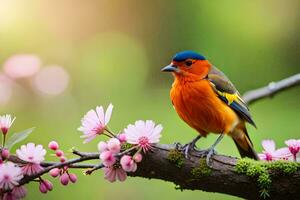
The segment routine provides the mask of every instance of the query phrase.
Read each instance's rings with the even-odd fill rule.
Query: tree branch
[[[237,173],[236,168],[237,158],[221,155],[214,155],[212,158],[212,167],[208,168],[205,163],[203,152],[199,151],[192,151],[190,159],[185,159],[183,155],[180,151],[176,151],[175,145],[157,144],[152,151],[144,155],[143,161],[139,163],[137,171],[129,174],[129,176],[159,179],[175,183],[179,189],[197,190],[201,190],[209,192],[217,192],[236,196],[248,199],[261,199],[261,194],[260,189],[257,185],[256,179],[243,174]],[[274,200],[289,199],[295,199],[300,192],[300,170],[288,176],[283,175],[281,170],[273,170],[269,172],[272,177],[277,177],[272,180],[271,188],[269,190],[269,194]],[[89,160],[99,160],[99,153],[80,153],[81,157],[70,160],[64,163],[48,162],[42,163],[42,166],[46,168],[41,172],[33,176],[24,177],[19,184],[24,184],[29,182],[57,167],[69,166],[71,168],[83,168],[90,169],[100,167],[96,164],[82,164],[81,162]],[[180,160],[169,157],[174,151]],[[201,165],[201,160],[204,161]]]
[[[295,86],[300,85],[300,73],[295,75],[294,75],[284,79],[277,82],[272,82],[267,85],[269,86],[267,86],[246,92],[243,96],[244,101],[248,104],[248,105],[253,103],[258,100],[260,100],[267,97],[272,97],[276,94],[280,92],[284,91]]]

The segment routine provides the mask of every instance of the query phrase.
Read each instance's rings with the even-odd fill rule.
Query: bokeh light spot
[[[69,82],[69,75],[65,70],[63,67],[57,66],[49,66],[40,70],[37,74],[34,79],[34,85],[36,89],[40,92],[44,94],[51,95],[58,95],[62,93],[67,89]]]
[[[29,77],[33,75],[39,70],[41,65],[41,61],[39,57],[35,55],[29,54],[18,54],[10,57],[6,60],[3,66],[4,70],[5,73],[9,76],[13,78],[18,78]]]

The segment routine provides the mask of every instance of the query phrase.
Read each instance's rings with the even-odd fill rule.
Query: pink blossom
[[[25,198],[25,197],[27,194],[27,189],[23,186],[17,186],[19,187],[14,187],[11,193],[13,194],[13,195],[16,199],[20,199]]]
[[[39,165],[41,164],[29,163],[22,166],[22,172],[26,175],[31,175],[36,174],[43,170],[43,168]]]
[[[10,192],[8,192],[4,194],[2,200],[19,200]]]
[[[285,148],[277,149],[276,151],[275,142],[272,140],[264,140],[262,141],[262,145],[264,149],[264,150],[262,154],[258,154],[259,158],[262,160],[270,161],[282,159],[288,159],[289,155],[290,157],[290,153],[288,149],[289,148]]]
[[[8,131],[12,125],[16,118],[17,117],[12,118],[12,116],[8,114],[5,115],[1,116],[0,117],[0,128],[4,136],[5,135],[6,135]]]
[[[119,140],[115,138],[111,138],[107,143],[107,148],[113,153],[119,153],[121,148],[121,144]]]
[[[109,104],[109,105],[105,113],[103,107],[101,106],[96,107],[96,110],[91,110],[83,117],[81,121],[82,123],[81,127],[78,128],[79,131],[83,132],[83,134],[80,138],[85,138],[84,143],[90,142],[92,140],[98,135],[102,134],[105,130],[106,127],[110,120],[113,108],[113,104]]]
[[[44,161],[44,156],[46,155],[46,151],[43,147],[42,145],[36,145],[33,143],[28,143],[26,146],[24,145],[21,146],[21,148],[16,150],[16,153],[19,158],[25,161],[32,163],[39,164],[43,161]]]
[[[17,155],[20,159],[25,161],[29,163],[27,164],[25,164],[22,168],[23,173],[27,175],[31,175],[35,174],[39,172],[43,169],[40,165],[40,164],[44,159],[45,154],[46,156],[46,151],[43,147],[42,145],[37,145],[36,147],[34,143],[28,143],[26,146],[24,145],[21,146],[21,148],[16,150],[16,153]]]
[[[104,176],[105,176],[104,178],[110,182],[116,182],[114,181],[118,180],[122,182],[126,180],[127,176],[126,172],[121,168],[115,167],[107,167],[103,168],[104,172]]]
[[[1,165],[0,166],[0,189],[9,190],[13,188],[18,185],[19,185],[18,181],[20,181],[23,177],[22,170],[18,166],[11,162],[7,162]]]
[[[122,157],[120,161],[120,163],[123,169],[127,172],[135,172],[137,168],[137,164],[134,161],[131,156],[125,155],[123,156]]]
[[[115,164],[116,160],[116,159],[111,151],[105,151],[100,154],[100,158],[104,166],[109,167]]]
[[[287,145],[290,152],[293,156],[294,160],[296,160],[297,156],[298,152],[299,154],[300,148],[300,140],[291,139],[286,141],[285,142],[286,146]]]
[[[155,126],[154,122],[150,120],[144,121],[139,120],[135,122],[135,125],[128,125],[128,126],[124,131],[126,135],[127,142],[131,144],[134,144],[143,149],[144,152],[148,151],[151,147],[152,144],[157,143],[159,142],[159,138],[161,137],[162,126],[160,125]]]

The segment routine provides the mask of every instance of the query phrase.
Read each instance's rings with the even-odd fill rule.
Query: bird
[[[170,97],[174,108],[181,119],[199,133],[196,138],[186,145],[184,147],[185,156],[188,158],[190,151],[196,148],[196,143],[201,137],[205,137],[211,133],[220,134],[217,139],[206,151],[206,161],[209,166],[211,163],[211,158],[215,153],[215,148],[222,139],[224,135],[230,136],[236,145],[241,157],[248,157],[259,161],[258,156],[254,149],[246,128],[246,122],[256,127],[247,105],[234,85],[225,74],[212,64],[202,55],[194,51],[187,50],[175,54],[170,64],[160,70],[163,72],[171,72],[175,78],[170,91]]]

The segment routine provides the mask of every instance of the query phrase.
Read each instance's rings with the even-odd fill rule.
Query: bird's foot
[[[190,143],[185,144],[182,149],[182,150],[184,153],[186,159],[190,158],[189,157],[190,152],[194,151],[196,146],[196,142],[202,137],[199,135],[197,137],[193,139]]]
[[[221,134],[214,143],[211,147],[206,150],[205,149],[206,155],[206,162],[207,166],[212,168],[212,156],[216,154],[216,151],[214,150],[217,144],[223,139],[224,135],[225,134]]]
[[[181,150],[182,148],[182,147],[181,143],[177,142],[175,142],[174,144],[175,146],[176,151],[177,150]]]
[[[212,167],[212,156],[217,154],[217,151],[213,148],[211,147],[205,150],[201,151],[201,155],[204,157],[206,157],[206,163],[208,167]]]
[[[184,153],[186,159],[190,158],[189,157],[190,152],[191,152],[195,149],[195,145],[191,144],[193,143],[189,143],[185,145],[184,145],[182,149],[182,150]]]
[[[209,148],[211,149],[207,149],[209,150],[207,155],[206,156],[206,162],[207,166],[212,167],[212,159],[211,159],[214,154],[215,156],[216,152],[214,149],[215,148]]]

